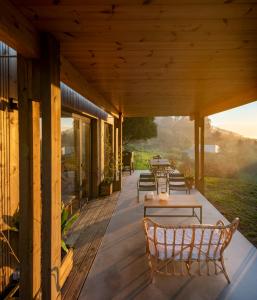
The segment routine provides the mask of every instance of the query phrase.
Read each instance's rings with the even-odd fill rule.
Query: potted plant
[[[190,167],[187,167],[185,170],[184,175],[185,179],[185,183],[189,191],[190,194],[190,190],[193,188],[194,182],[194,177],[192,173],[192,171]]]
[[[112,194],[113,190],[113,177],[109,177],[107,178],[106,178],[101,182],[100,187],[100,196],[108,196]]]
[[[73,248],[69,245],[67,244],[66,240],[66,236],[68,231],[77,219],[78,218],[78,214],[74,214],[73,216],[69,217],[69,213],[67,209],[62,202],[61,224],[61,238],[62,236],[61,244],[61,252],[62,262],[60,270],[60,285],[62,286],[66,280],[69,274],[73,267]]]
[[[5,244],[8,250],[15,260],[8,261],[8,267],[12,267],[13,271],[10,278],[10,282],[8,286],[3,293],[4,299],[8,299],[14,296],[18,296],[19,290],[20,271],[19,248],[19,209],[17,208],[15,212],[12,216],[3,216],[4,221],[7,225],[4,230],[0,230],[0,239],[1,243]]]
[[[104,161],[104,165],[103,180],[100,185],[99,190],[100,196],[108,196],[112,194],[113,190],[113,184],[115,176],[116,168],[116,163],[114,157],[114,155],[111,143],[109,138],[107,138],[105,144],[104,152],[104,156],[105,160]]]
[[[185,180],[187,188],[190,190],[193,188],[194,182],[194,177],[191,175],[189,175],[185,177]]]
[[[69,217],[69,213],[67,209],[67,207],[66,209],[63,203],[62,204],[61,223],[61,235],[62,239],[61,241],[62,257],[66,255],[68,253],[70,246],[66,243],[65,239],[68,231],[76,220],[77,220],[78,216],[78,214],[74,214],[73,216]]]
[[[176,161],[175,160],[171,160],[170,163],[170,167],[173,173],[176,169]]]

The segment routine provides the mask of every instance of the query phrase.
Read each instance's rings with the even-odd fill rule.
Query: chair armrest
[[[217,226],[221,225],[224,226],[225,225],[223,221],[222,220],[218,220],[216,223]]]

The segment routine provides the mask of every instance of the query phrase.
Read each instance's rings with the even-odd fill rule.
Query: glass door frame
[[[90,136],[88,139],[90,143],[89,150],[89,165],[90,163],[89,169],[89,173],[90,175],[88,179],[89,181],[89,192],[88,199],[92,198],[91,197],[92,185],[91,175],[92,171],[92,126],[91,122],[92,120],[93,119],[88,116],[83,116],[67,110],[62,110],[61,117],[68,117],[72,118],[77,121],[78,121],[78,129],[75,133],[75,144],[78,143],[77,152],[78,160],[78,164],[79,168],[78,175],[76,180],[76,184],[78,188],[78,195],[79,208],[80,210],[84,203],[83,198],[84,200],[83,193],[83,185],[82,187],[83,181],[83,172],[82,168],[83,166],[82,161],[83,163],[82,138],[82,122],[89,124],[90,128]]]

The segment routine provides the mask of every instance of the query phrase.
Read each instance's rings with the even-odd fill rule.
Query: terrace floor
[[[139,173],[135,172],[134,174],[125,178],[122,191],[118,196],[117,206],[110,221],[103,237],[96,256],[89,272],[80,290],[78,297],[80,299],[100,300],[105,299],[223,299],[231,299],[235,300],[239,299],[250,300],[257,299],[257,250],[241,233],[237,232],[234,236],[231,243],[225,253],[225,263],[232,283],[228,285],[225,278],[222,274],[215,276],[197,276],[171,277],[157,276],[154,284],[150,282],[150,276],[148,264],[145,252],[145,239],[142,225],[143,211],[143,196],[139,205],[136,199],[136,183]],[[203,206],[203,223],[209,223],[213,224],[220,219],[226,222],[228,221],[197,191],[191,192]],[[197,219],[189,218],[160,218],[156,220],[168,223],[182,223],[189,224],[196,223]],[[81,235],[86,234],[86,231],[81,231]],[[73,288],[71,284],[70,289]]]

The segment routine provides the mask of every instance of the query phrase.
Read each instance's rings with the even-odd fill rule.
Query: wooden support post
[[[201,144],[200,151],[200,190],[203,195],[204,193],[204,156],[205,152],[204,145],[204,120],[205,120],[203,116],[200,120],[200,128],[201,132],[200,137],[200,146]]]
[[[92,148],[92,157],[91,161],[92,163],[91,167],[92,177],[91,175],[92,180],[91,187],[92,185],[91,196],[96,199],[99,195],[99,187],[101,179],[100,168],[100,131],[99,129],[100,125],[100,121],[96,119],[92,119],[91,121],[92,131],[91,144],[92,142],[91,150]]]
[[[60,75],[60,56],[59,43],[49,34],[43,34],[41,37],[41,82],[42,120],[42,213],[42,295],[42,299],[60,299],[60,275],[61,253],[61,142],[60,122],[61,112]]]
[[[122,186],[122,151],[123,153],[122,146],[122,129],[123,117],[121,113],[119,115],[119,119],[117,119],[118,137],[118,177],[118,190],[121,190]]]
[[[74,129],[75,131],[74,135],[75,149],[75,157],[77,158],[75,161],[76,170],[75,175],[75,185],[77,189],[76,197],[78,198],[75,209],[77,209],[81,207],[81,201],[83,192],[82,189],[82,124],[81,120],[75,119],[73,122]],[[71,205],[74,206],[74,203]],[[73,206],[72,209],[73,211]]]
[[[32,87],[32,62],[18,55],[18,86],[19,120],[19,151],[20,209],[20,245],[19,250],[21,274],[20,285],[20,299],[40,299],[41,295],[41,190],[40,157],[40,103],[33,102]]]
[[[119,130],[117,126],[118,124],[118,119],[114,119],[114,124],[113,133],[114,139],[113,137],[114,151],[115,169],[115,174],[114,179],[115,177],[113,188],[114,191],[116,191],[120,190],[119,177],[119,172],[120,174],[119,167]]]
[[[195,186],[198,190],[199,188],[199,116],[197,115],[196,114],[194,123],[195,135]]]

